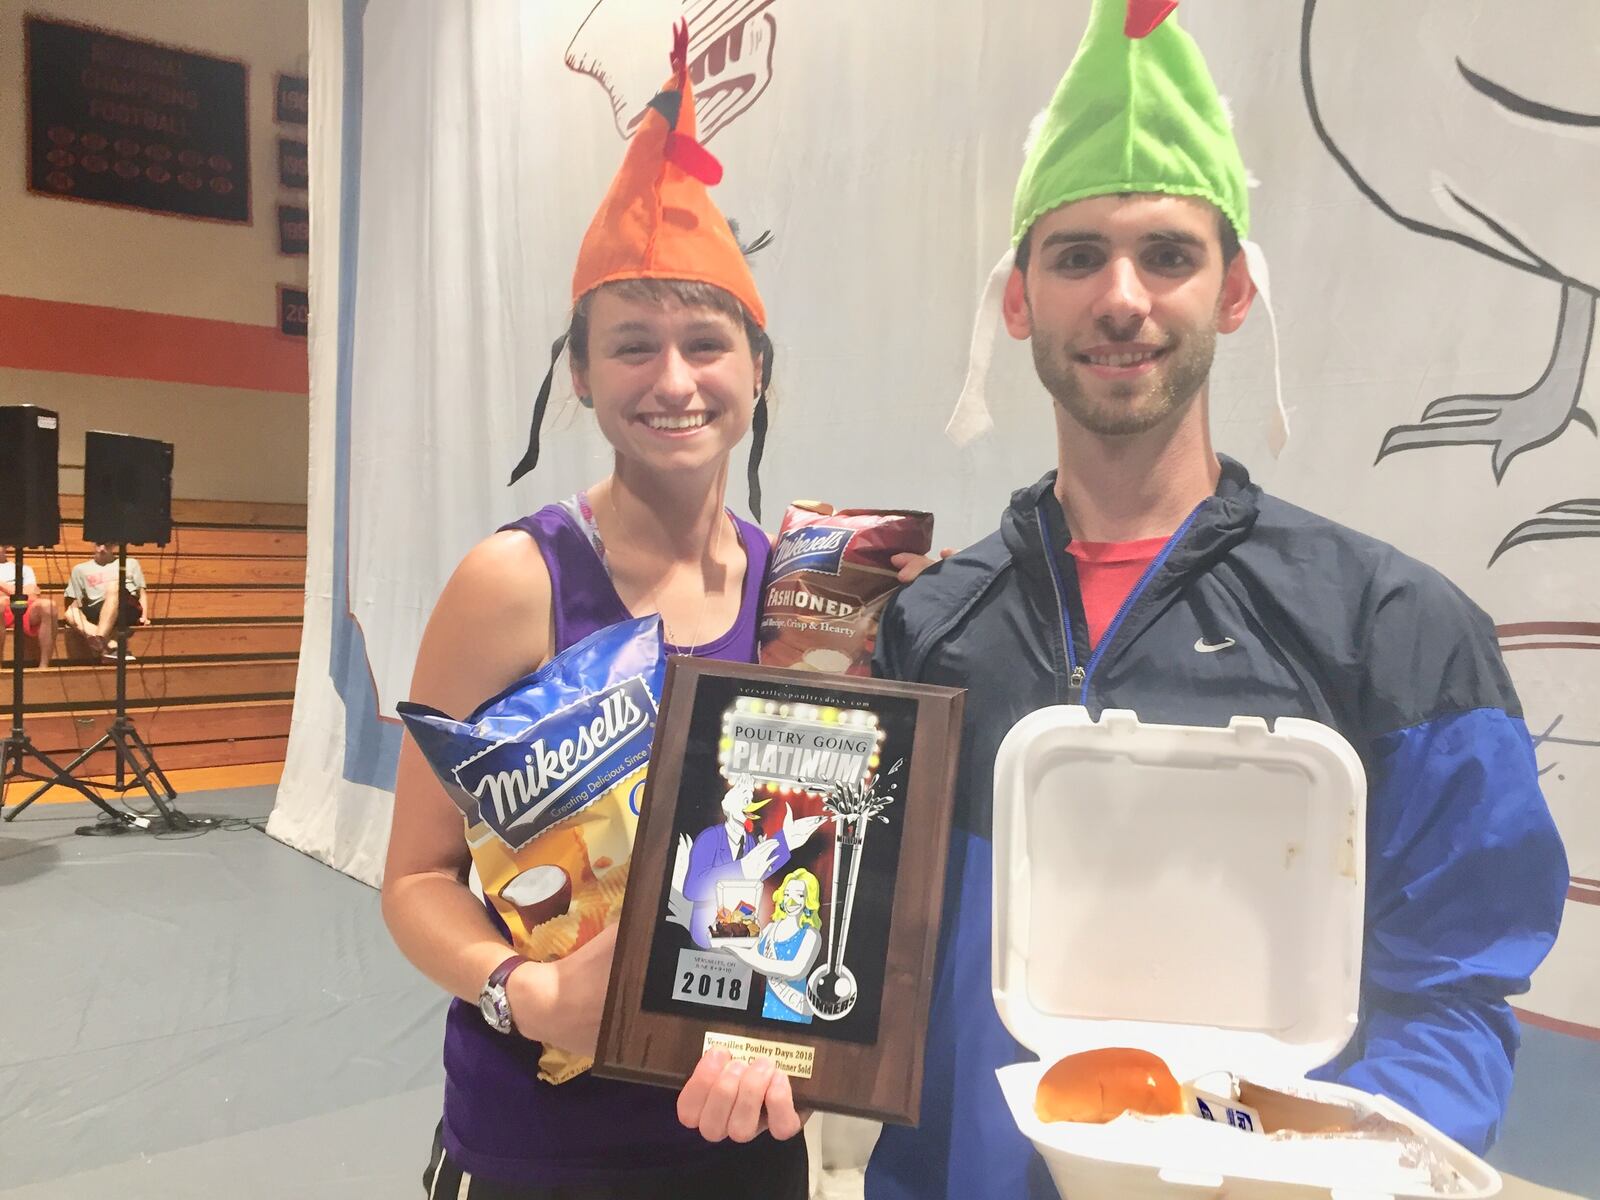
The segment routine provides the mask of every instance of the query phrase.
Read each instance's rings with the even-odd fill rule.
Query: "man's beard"
[[[1087,430],[1100,436],[1119,437],[1147,432],[1187,407],[1207,379],[1214,359],[1216,332],[1213,328],[1194,331],[1165,353],[1152,376],[1121,381],[1096,381],[1092,395],[1079,376],[1079,364],[1073,354],[1035,329],[1031,343],[1036,370],[1043,384],[1063,410]]]

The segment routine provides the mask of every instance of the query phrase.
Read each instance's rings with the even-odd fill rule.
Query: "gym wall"
[[[175,445],[174,495],[182,498],[302,503],[306,494],[307,418],[306,341],[279,330],[278,286],[305,289],[307,259],[279,254],[277,205],[305,205],[305,192],[286,189],[279,182],[278,137],[304,137],[304,126],[279,125],[273,118],[276,74],[304,75],[308,56],[305,0],[0,0],[0,284],[0,403],[33,403],[61,414],[61,491],[81,492],[84,431],[100,428],[168,441]],[[25,20],[28,14],[246,64],[250,201],[249,223],[230,223],[66,199],[29,192]]]

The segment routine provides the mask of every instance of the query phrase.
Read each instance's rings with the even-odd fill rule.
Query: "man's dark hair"
[[[1224,269],[1226,270],[1241,251],[1240,239],[1232,223],[1219,210],[1218,215],[1219,238]],[[1016,269],[1026,276],[1030,258],[1031,227],[1016,246],[1015,263]],[[1119,195],[1128,196],[1134,193],[1122,193]]]

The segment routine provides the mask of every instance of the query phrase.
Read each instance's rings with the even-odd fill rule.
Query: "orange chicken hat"
[[[710,198],[708,188],[722,180],[722,165],[698,142],[689,69],[687,22],[677,25],[671,55],[672,78],[654,98],[628,145],[625,157],[583,239],[573,277],[573,303],[605,283],[633,279],[681,280],[711,284],[736,297],[765,333],[766,313],[741,246],[732,227]],[[752,424],[752,445],[748,471],[752,512],[760,520],[759,466],[768,420],[766,396],[773,366],[770,338],[754,348],[764,360],[761,384]],[[537,396],[528,449],[511,474],[512,484],[537,465],[542,424],[557,360],[566,342],[565,332],[552,347],[551,366]]]

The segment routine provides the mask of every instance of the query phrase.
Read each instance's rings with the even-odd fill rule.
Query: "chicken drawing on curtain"
[[[1595,435],[1595,417],[1579,405],[1593,343],[1600,278],[1600,232],[1586,188],[1600,182],[1600,8],[1590,0],[1428,0],[1397,5],[1390,0],[1305,0],[1301,37],[1301,75],[1312,121],[1324,145],[1361,191],[1386,214],[1414,232],[1449,240],[1514,269],[1545,278],[1561,295],[1554,342],[1542,374],[1525,390],[1511,395],[1449,395],[1426,404],[1418,421],[1390,428],[1376,456],[1436,447],[1486,445],[1497,484],[1515,459],[1580,426]],[[1490,558],[1491,566],[1514,546],[1541,540],[1600,536],[1600,491],[1553,506],[1508,531]]]
[[[1416,421],[1389,428],[1375,457],[1445,447],[1486,446],[1497,486],[1513,463],[1564,435],[1586,438],[1596,433],[1595,417],[1579,405],[1594,337],[1600,276],[1600,231],[1589,195],[1600,183],[1600,5],[1590,0],[1303,0],[1300,74],[1313,125],[1325,148],[1364,195],[1386,215],[1415,233],[1445,240],[1546,281],[1559,298],[1553,341],[1541,373],[1534,372],[1549,343],[1527,346],[1530,387],[1511,395],[1449,395],[1427,402]],[[1600,949],[1600,811],[1591,800],[1600,765],[1600,624],[1585,611],[1498,625],[1498,638],[1532,732],[1542,788],[1567,844],[1572,876],[1560,937],[1516,1010],[1526,1023],[1590,1041],[1600,1041],[1600,975],[1592,968]],[[1506,531],[1487,563],[1492,569],[1512,549],[1530,543],[1600,536],[1600,469],[1594,493],[1552,506]],[[1536,609],[1545,602],[1532,579],[1525,600]],[[1565,569],[1546,558],[1539,577]],[[1574,543],[1578,571],[1591,569]]]
[[[768,10],[775,0],[597,0],[566,50],[565,63],[570,70],[593,78],[607,91],[620,137],[628,139],[644,116],[668,69],[658,44],[638,35],[641,29],[666,29],[685,19],[691,32],[687,58],[695,92],[699,139],[703,144],[754,104],[770,84],[778,22]]]

